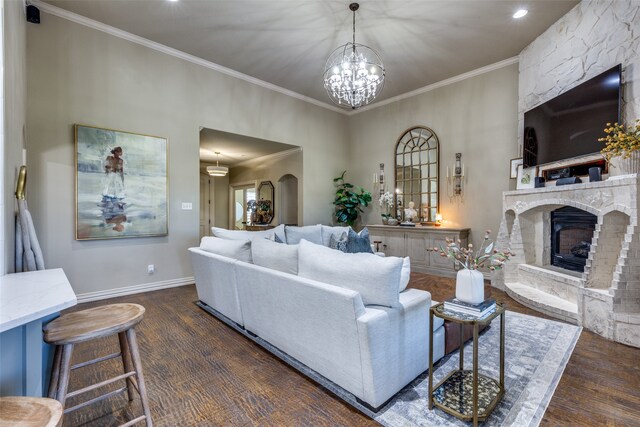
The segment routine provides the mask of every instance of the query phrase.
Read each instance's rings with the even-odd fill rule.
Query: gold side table
[[[429,339],[430,348],[429,353],[429,359],[428,406],[430,411],[435,406],[452,415],[465,421],[473,421],[474,427],[480,422],[486,420],[505,393],[504,379],[505,310],[503,305],[498,304],[495,310],[483,318],[479,318],[444,309],[444,303],[440,303],[430,309],[430,324],[433,324],[434,316],[459,324],[460,330],[460,345],[459,368],[449,373],[440,383],[433,387],[433,328],[430,328]],[[487,325],[500,315],[500,381],[478,373],[478,352],[479,324]],[[472,370],[464,370],[464,338],[463,329],[464,325],[473,325],[473,365]]]

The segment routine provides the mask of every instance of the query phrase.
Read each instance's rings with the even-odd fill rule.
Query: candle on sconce
[[[378,182],[378,175],[379,174],[375,173],[373,175],[373,184],[377,184]]]

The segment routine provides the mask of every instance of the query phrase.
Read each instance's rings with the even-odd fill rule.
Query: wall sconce
[[[373,182],[374,188],[377,184],[379,191],[379,195],[381,196],[384,194],[385,190],[384,166],[384,163],[380,163],[379,165],[380,167],[379,172],[374,173],[373,176]]]
[[[447,191],[448,195],[452,200],[458,197],[462,198],[463,190],[463,182],[465,175],[465,168],[461,161],[462,153],[455,153],[455,162],[453,166],[452,172],[450,175],[449,167],[447,167]]]

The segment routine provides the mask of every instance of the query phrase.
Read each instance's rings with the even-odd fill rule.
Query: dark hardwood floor
[[[147,307],[145,318],[138,328],[138,336],[154,424],[160,426],[371,426],[377,424],[244,337],[193,304],[197,297],[194,285],[83,304],[73,307],[70,311],[116,302],[135,302]],[[584,330],[542,421],[543,426],[569,425],[574,426],[600,425],[619,426],[640,426],[640,350],[611,342]],[[123,394],[65,416],[64,426],[115,426],[140,413],[139,398],[131,406]],[[122,369],[118,359],[73,371],[70,391],[120,373]],[[436,301],[453,295],[454,280],[419,274],[412,274],[411,287],[428,290]],[[116,351],[118,341],[114,337],[78,345],[73,356],[74,363]],[[487,286],[487,291],[499,301],[505,302],[510,310],[542,317],[539,313],[522,306],[501,292]]]

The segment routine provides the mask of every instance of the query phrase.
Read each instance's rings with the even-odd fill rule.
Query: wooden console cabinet
[[[371,242],[380,241],[380,250],[388,256],[411,257],[411,271],[450,277],[454,277],[457,271],[451,259],[440,256],[437,252],[429,252],[427,248],[442,247],[446,246],[446,238],[460,239],[463,246],[468,245],[469,228],[453,228],[429,226],[418,226],[412,227],[377,225],[367,225]]]

